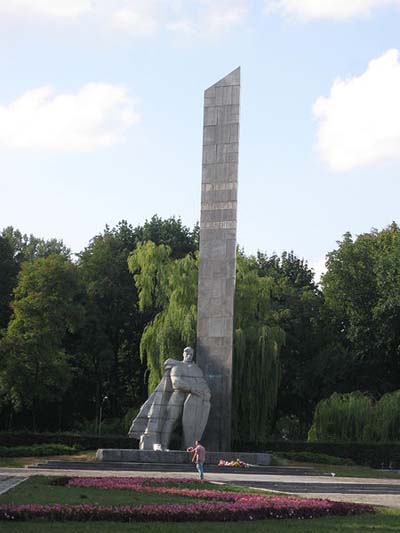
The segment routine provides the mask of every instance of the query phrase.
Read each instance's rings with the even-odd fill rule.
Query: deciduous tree
[[[14,313],[1,344],[1,371],[0,382],[3,395],[10,401],[15,409],[27,408],[31,410],[33,426],[36,430],[36,418],[40,404],[51,401],[61,401],[70,381],[71,371],[68,362],[69,355],[65,349],[66,337],[76,330],[80,315],[79,297],[80,291],[76,266],[66,258],[60,255],[51,255],[45,258],[40,258],[32,262],[23,263],[19,276],[12,307]]]

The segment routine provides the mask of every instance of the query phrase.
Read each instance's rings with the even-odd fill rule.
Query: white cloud
[[[135,103],[124,87],[100,83],[90,83],[81,87],[77,93],[55,94],[51,87],[42,87],[28,91],[8,105],[0,106],[0,147],[11,148],[27,148],[64,151],[85,151],[107,146],[120,142],[126,129],[141,118],[135,110]]]
[[[319,122],[317,148],[322,159],[328,163],[334,171],[347,171],[359,166],[367,165],[380,160],[400,157],[400,51],[392,49],[370,62],[365,73],[345,80],[339,79],[334,82],[329,97],[319,97],[313,108],[314,115]]]
[[[24,16],[28,13],[46,17],[67,18],[76,18],[92,9],[92,0],[0,0],[0,13],[4,13],[16,16],[20,15]]]
[[[163,16],[163,11],[162,7],[158,1],[150,0],[143,1],[141,0],[137,1],[137,0],[118,8],[117,6],[112,15],[112,23],[115,28],[131,33],[144,36],[154,34],[160,27]]]
[[[184,9],[176,20],[167,24],[168,29],[184,35],[193,35],[209,37],[214,37],[225,33],[243,24],[246,20],[249,10],[249,5],[248,0],[197,0],[192,3],[192,10]]]
[[[128,35],[143,37],[151,36],[162,30],[171,30],[175,33],[194,36],[215,36],[226,32],[240,25],[245,21],[249,8],[250,0],[97,0],[0,0],[0,25],[9,23],[18,24],[20,20],[26,20],[29,15],[49,21],[53,19],[66,19],[70,22],[76,22],[85,17],[85,21],[98,28],[111,30]]]
[[[242,24],[246,18],[248,11],[248,4],[242,0],[203,0],[202,4],[204,4],[205,10],[203,14],[203,28],[208,30],[209,33],[215,34],[228,31]]]
[[[153,34],[158,30],[166,29],[177,34],[188,36],[207,37],[223,34],[241,25],[245,22],[249,9],[249,0],[193,0],[189,2],[185,0],[133,0],[113,12],[112,20],[114,27],[136,34],[148,35]]]
[[[278,11],[288,16],[306,20],[327,18],[332,19],[341,20],[359,16],[368,16],[376,9],[388,6],[400,6],[400,0],[265,0],[267,12],[274,11]]]

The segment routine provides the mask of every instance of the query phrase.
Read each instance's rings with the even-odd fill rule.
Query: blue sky
[[[242,86],[238,240],[247,252],[293,250],[319,270],[324,256],[348,230],[355,235],[399,220],[400,118],[399,0],[0,0],[0,189],[1,193],[0,228],[10,225],[37,236],[61,238],[78,253],[98,231],[125,218],[135,226],[156,213],[162,217],[179,216],[190,227],[199,219],[200,197],[203,90],[239,65],[242,69]]]

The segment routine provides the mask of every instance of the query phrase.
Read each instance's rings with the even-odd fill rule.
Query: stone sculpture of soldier
[[[210,409],[210,391],[202,371],[193,360],[194,354],[192,347],[186,347],[183,352],[183,360],[167,359],[164,364],[164,374],[162,380],[148,399],[142,406],[129,431],[129,436],[140,439],[140,449],[146,450],[161,449],[168,449],[173,431],[178,421],[182,418],[183,437],[185,449],[193,445],[196,440],[200,440],[206,426]]]

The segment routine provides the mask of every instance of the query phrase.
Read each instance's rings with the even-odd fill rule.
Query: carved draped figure
[[[141,408],[137,416],[133,421],[129,432],[129,436],[140,439],[140,449],[147,450],[152,450],[156,448],[168,449],[174,427],[180,418],[182,418],[183,438],[185,449],[193,445],[196,440],[200,440],[206,426],[210,409],[210,392],[202,371],[195,363],[175,360],[168,358],[164,365],[165,370],[164,375],[159,384]]]

